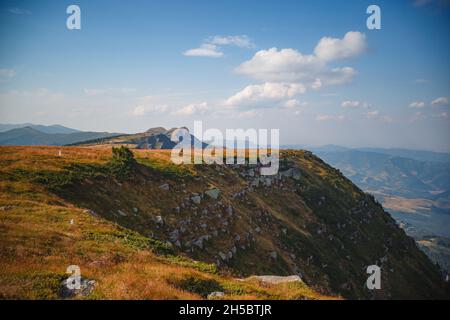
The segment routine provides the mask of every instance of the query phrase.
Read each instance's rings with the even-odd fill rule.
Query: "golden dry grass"
[[[0,182],[0,220],[0,298],[15,299],[59,299],[58,292],[67,267],[74,264],[80,266],[82,276],[97,281],[95,291],[87,298],[96,299],[201,299],[206,297],[199,291],[204,284],[215,284],[224,290],[227,299],[327,299],[332,298],[318,294],[303,284],[285,284],[269,286],[254,282],[239,281],[228,275],[202,271],[192,266],[194,262],[186,258],[187,263],[179,263],[177,259],[157,254],[150,248],[143,248],[123,238],[124,229],[113,223],[91,215],[73,204],[47,191],[44,186],[25,181],[16,181],[9,176],[14,170],[25,169],[32,172],[61,170],[67,165],[75,163],[89,164],[96,163],[105,163],[111,156],[111,148],[104,147],[0,147],[0,174],[2,178]],[[163,162],[168,161],[170,153],[166,151],[134,150],[135,155],[140,158],[149,158]],[[186,285],[193,279],[193,285]],[[200,283],[200,289],[196,287]]]

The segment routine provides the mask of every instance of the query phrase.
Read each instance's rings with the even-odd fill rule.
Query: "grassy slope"
[[[41,299],[54,299],[59,297],[60,284],[65,275],[66,266],[75,264],[81,267],[82,276],[97,281],[97,285],[90,299],[199,299],[213,291],[225,291],[227,298],[252,299],[315,299],[328,298],[317,293],[302,284],[263,285],[254,281],[239,281],[226,274],[218,273],[214,265],[198,262],[179,255],[159,253],[164,245],[100,217],[93,216],[70,202],[48,191],[49,186],[42,182],[42,172],[60,172],[63,167],[73,163],[82,164],[94,164],[105,163],[110,155],[110,150],[104,149],[33,147],[2,147],[0,159],[0,259],[0,298]],[[41,178],[39,183],[33,180],[36,175]],[[56,156],[61,148],[63,157]],[[162,156],[155,153],[154,158]]]
[[[95,296],[108,298],[129,297],[152,298],[184,298],[205,296],[205,291],[226,288],[230,296],[272,298],[321,297],[303,286],[288,289],[259,287],[242,289],[245,283],[233,281],[230,275],[242,277],[258,274],[288,275],[300,272],[311,287],[327,295],[342,295],[349,298],[442,298],[444,294],[439,273],[426,257],[372,198],[366,195],[338,172],[308,152],[285,150],[281,168],[294,167],[300,171],[301,180],[286,179],[269,187],[259,187],[235,199],[233,195],[247,188],[249,180],[241,175],[247,168],[224,166],[175,166],[168,161],[170,152],[134,150],[139,163],[134,166],[128,178],[121,178],[110,172],[107,164],[111,156],[111,147],[82,148],[78,147],[62,148],[62,157],[57,156],[59,148],[1,148],[1,160],[2,205],[18,205],[1,213],[2,242],[3,270],[15,269],[27,263],[42,265],[38,272],[46,274],[54,261],[60,261],[53,271],[60,270],[49,281],[54,283],[69,264],[80,264],[83,274],[100,282]],[[218,251],[228,252],[233,246],[238,248],[232,260],[221,264],[220,274],[210,273],[212,267],[202,264],[199,270],[188,266],[178,258],[164,258],[145,249],[141,244],[158,245],[147,237],[165,242],[173,230],[181,230],[181,221],[189,221],[181,238],[181,248],[174,247],[176,254],[208,263],[216,263]],[[364,268],[374,263],[382,266],[382,291],[368,291],[364,286],[367,275]],[[219,200],[205,198],[200,205],[193,205],[189,198],[192,193],[201,193],[213,186],[221,188]],[[27,268],[16,273],[9,271],[2,278],[8,290],[18,290],[17,279],[34,269]],[[207,241],[203,249],[187,244],[203,235],[214,231],[219,231],[218,235]],[[35,216],[42,224],[28,226],[28,233],[20,230]],[[89,217],[81,208],[93,209],[101,218]],[[158,215],[164,216],[165,226],[156,226],[154,219]],[[26,276],[22,284],[38,282],[40,277]],[[70,235],[63,232],[67,228],[81,233],[71,241]],[[84,219],[89,219],[84,231],[78,227]],[[230,204],[235,213],[230,217],[225,213]],[[159,185],[170,184],[170,191],[160,190]],[[52,218],[52,210],[67,212]],[[173,209],[182,203],[187,205],[178,212]],[[14,220],[20,210],[24,211],[21,219]],[[17,264],[23,255],[30,261]],[[40,227],[42,239],[34,237]],[[249,242],[242,242],[244,234],[249,235]],[[52,223],[57,217],[61,218],[60,224]],[[278,253],[275,259],[269,258],[272,252]],[[241,241],[236,242],[235,235],[241,235]],[[36,245],[40,254],[32,254]],[[69,224],[70,219],[76,220],[74,225]],[[229,225],[223,227],[224,218]],[[246,250],[239,249],[245,243]],[[123,235],[133,231],[131,236]],[[24,292],[15,294],[22,297]]]

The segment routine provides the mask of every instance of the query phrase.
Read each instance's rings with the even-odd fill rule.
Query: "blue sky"
[[[84,130],[124,132],[139,132],[155,126],[193,126],[194,120],[203,120],[204,128],[280,128],[281,144],[338,144],[347,146],[392,147],[450,151],[449,103],[450,89],[450,45],[449,41],[450,7],[447,0],[375,1],[155,1],[1,1],[0,9],[0,123],[21,123],[60,124]],[[381,7],[382,30],[368,30],[366,26],[366,9],[372,3]],[[71,3],[81,7],[81,30],[67,30],[66,25],[66,9]]]

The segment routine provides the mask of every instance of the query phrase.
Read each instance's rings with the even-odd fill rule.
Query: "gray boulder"
[[[209,197],[213,199],[217,199],[219,197],[220,191],[218,188],[212,188],[214,189],[210,189],[206,191],[205,190],[205,194],[209,196]]]

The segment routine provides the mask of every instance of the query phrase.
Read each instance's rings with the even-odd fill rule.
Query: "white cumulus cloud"
[[[172,113],[174,115],[181,115],[186,116],[200,114],[205,114],[209,109],[208,105],[206,101],[198,103],[193,103],[185,106],[177,110]]]
[[[350,82],[357,73],[352,67],[337,67],[331,68],[328,64],[329,61],[343,58],[348,58],[353,57],[364,52],[366,47],[364,34],[357,32],[348,32],[343,39],[326,38],[322,38],[316,47],[314,54],[304,54],[294,49],[290,48],[281,49],[273,48],[258,51],[250,60],[244,62],[235,69],[236,73],[245,75],[260,81],[271,82],[301,82],[317,90],[324,85],[335,85]]]
[[[225,46],[235,46],[243,48],[252,48],[254,45],[252,41],[248,36],[244,35],[240,35],[230,36],[232,35],[225,36],[221,36],[218,35],[211,37],[205,41],[197,48],[187,50],[183,53],[185,56],[208,57],[218,58],[223,56],[222,47]]]
[[[359,32],[350,31],[346,33],[342,39],[327,37],[323,37],[319,42],[315,48],[314,52],[317,57],[326,61],[330,61],[340,59],[345,59],[357,56],[366,51],[367,47],[365,39],[365,35]]]
[[[139,105],[135,107],[132,113],[133,115],[138,116],[143,116],[147,114],[154,113],[164,113],[168,110],[168,106],[166,105],[159,105],[149,106]]]
[[[439,106],[448,105],[449,103],[449,101],[447,97],[440,97],[435,99],[430,103],[434,106]]]
[[[212,57],[216,58],[221,57],[223,56],[223,52],[219,51],[217,46],[213,44],[203,44],[198,48],[190,49],[182,53],[186,56],[207,57]]]
[[[410,108],[421,108],[425,107],[425,103],[421,101],[413,101],[415,102],[411,102],[409,105]]]
[[[265,82],[267,83],[253,85],[249,85],[226,100],[225,104],[229,106],[254,106],[264,104],[279,104],[279,102],[285,99],[290,99],[299,94],[304,93],[306,89],[302,84],[294,83],[283,83]],[[266,106],[262,105],[262,107],[270,107]]]
[[[239,35],[237,36],[216,36],[212,37],[209,41],[209,43],[220,46],[231,45],[244,48],[252,48],[254,45],[252,41],[248,36],[244,35]]]
[[[346,108],[357,108],[366,107],[366,103],[360,101],[354,100],[349,100],[345,101],[342,101],[341,106],[341,107]]]
[[[316,121],[341,121],[345,119],[345,116],[341,115],[317,115],[316,117]]]

